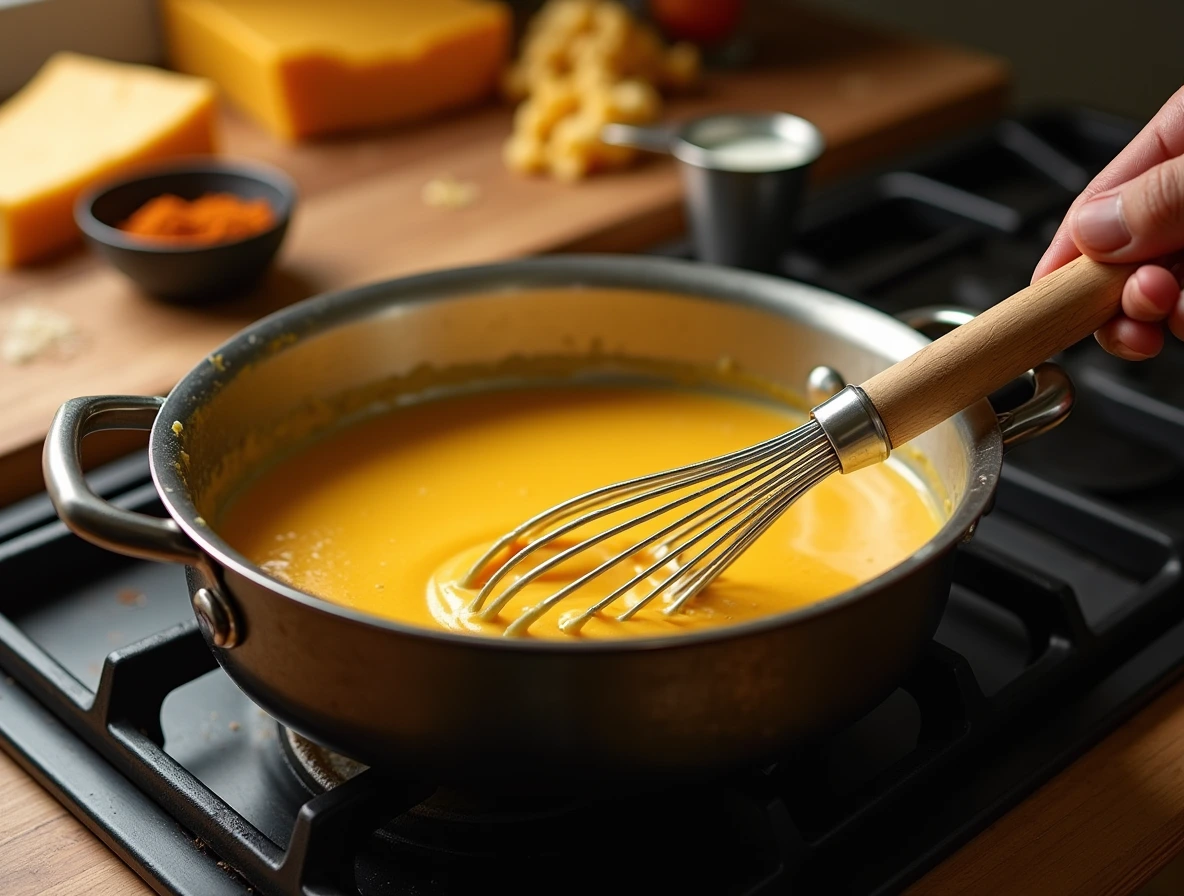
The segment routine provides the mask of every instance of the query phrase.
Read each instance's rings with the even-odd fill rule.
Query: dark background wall
[[[1148,118],[1184,82],[1184,0],[807,0],[811,5],[922,35],[977,48],[1008,58],[1014,66],[1016,102],[1082,102],[1109,111],[1141,118]]]
[[[1014,67],[1017,102],[1084,102],[1106,110],[1142,118],[1149,117],[1175,89],[1184,84],[1184,0],[748,0],[753,3],[808,4],[908,32],[978,48],[1010,59]],[[156,37],[156,0],[0,0],[0,98],[23,84],[53,49],[68,48],[132,61],[157,62],[160,52]],[[511,0],[517,9],[531,10],[540,0]],[[644,0],[625,0],[630,6],[644,5]]]

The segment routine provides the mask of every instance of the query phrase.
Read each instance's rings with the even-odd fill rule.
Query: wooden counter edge
[[[1026,896],[1125,896],[1135,893],[1184,850],[1184,680],[1176,682],[1068,767],[912,886],[907,896]]]

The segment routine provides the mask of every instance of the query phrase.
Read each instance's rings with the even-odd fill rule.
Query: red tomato
[[[718,44],[727,40],[733,33],[744,11],[745,0],[648,0],[649,9],[654,20],[670,39],[687,41],[702,45]]]

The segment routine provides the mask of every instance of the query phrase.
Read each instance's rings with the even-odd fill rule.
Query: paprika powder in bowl
[[[292,180],[277,168],[256,163],[204,158],[142,168],[118,180],[103,183],[80,197],[75,207],[75,219],[87,242],[97,253],[154,298],[176,303],[193,304],[229,299],[255,286],[271,265],[285,236],[298,193]]]

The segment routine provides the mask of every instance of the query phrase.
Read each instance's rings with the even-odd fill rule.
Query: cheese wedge
[[[201,154],[214,151],[216,139],[215,110],[216,88],[209,81],[141,65],[114,62],[66,52],[53,55],[22,89],[0,106],[0,266],[10,267],[44,260],[75,244],[80,239],[73,217],[73,204],[80,192],[99,180],[120,173],[133,165],[177,155]]]
[[[176,70],[207,77],[219,85],[228,97],[282,139],[289,141],[406,122],[480,101],[494,93],[510,51],[512,18],[508,6],[488,0],[349,0],[343,3],[320,0],[164,0],[162,10],[170,64]]]

